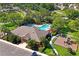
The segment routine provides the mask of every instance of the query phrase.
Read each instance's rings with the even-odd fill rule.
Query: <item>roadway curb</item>
[[[32,53],[35,52],[39,55],[44,56],[48,56],[48,55],[41,53],[37,51],[36,51],[26,48],[19,47],[19,46],[9,42],[2,39],[0,39],[0,41],[6,43],[14,46],[25,50],[32,52]]]

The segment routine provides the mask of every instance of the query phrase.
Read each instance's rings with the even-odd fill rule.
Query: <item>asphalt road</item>
[[[7,43],[0,41],[0,56],[31,56],[32,54],[32,52],[27,50],[22,49],[20,48]]]

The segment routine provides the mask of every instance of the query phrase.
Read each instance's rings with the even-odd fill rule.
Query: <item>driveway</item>
[[[28,45],[25,41],[24,43],[21,43],[17,46],[24,48]]]

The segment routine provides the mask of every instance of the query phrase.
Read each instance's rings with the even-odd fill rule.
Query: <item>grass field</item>
[[[54,46],[58,52],[60,54],[58,55],[65,56],[72,56],[72,54],[70,54],[68,50],[66,48],[56,45],[54,45]]]

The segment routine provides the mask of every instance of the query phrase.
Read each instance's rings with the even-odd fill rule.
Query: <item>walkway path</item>
[[[26,44],[26,42],[22,43],[21,43],[17,46],[24,48],[29,44]]]
[[[52,41],[57,38],[57,36],[53,36],[50,41],[50,44],[52,48],[52,52],[53,50],[54,52],[57,56],[59,55],[56,49],[55,49],[53,44]]]

